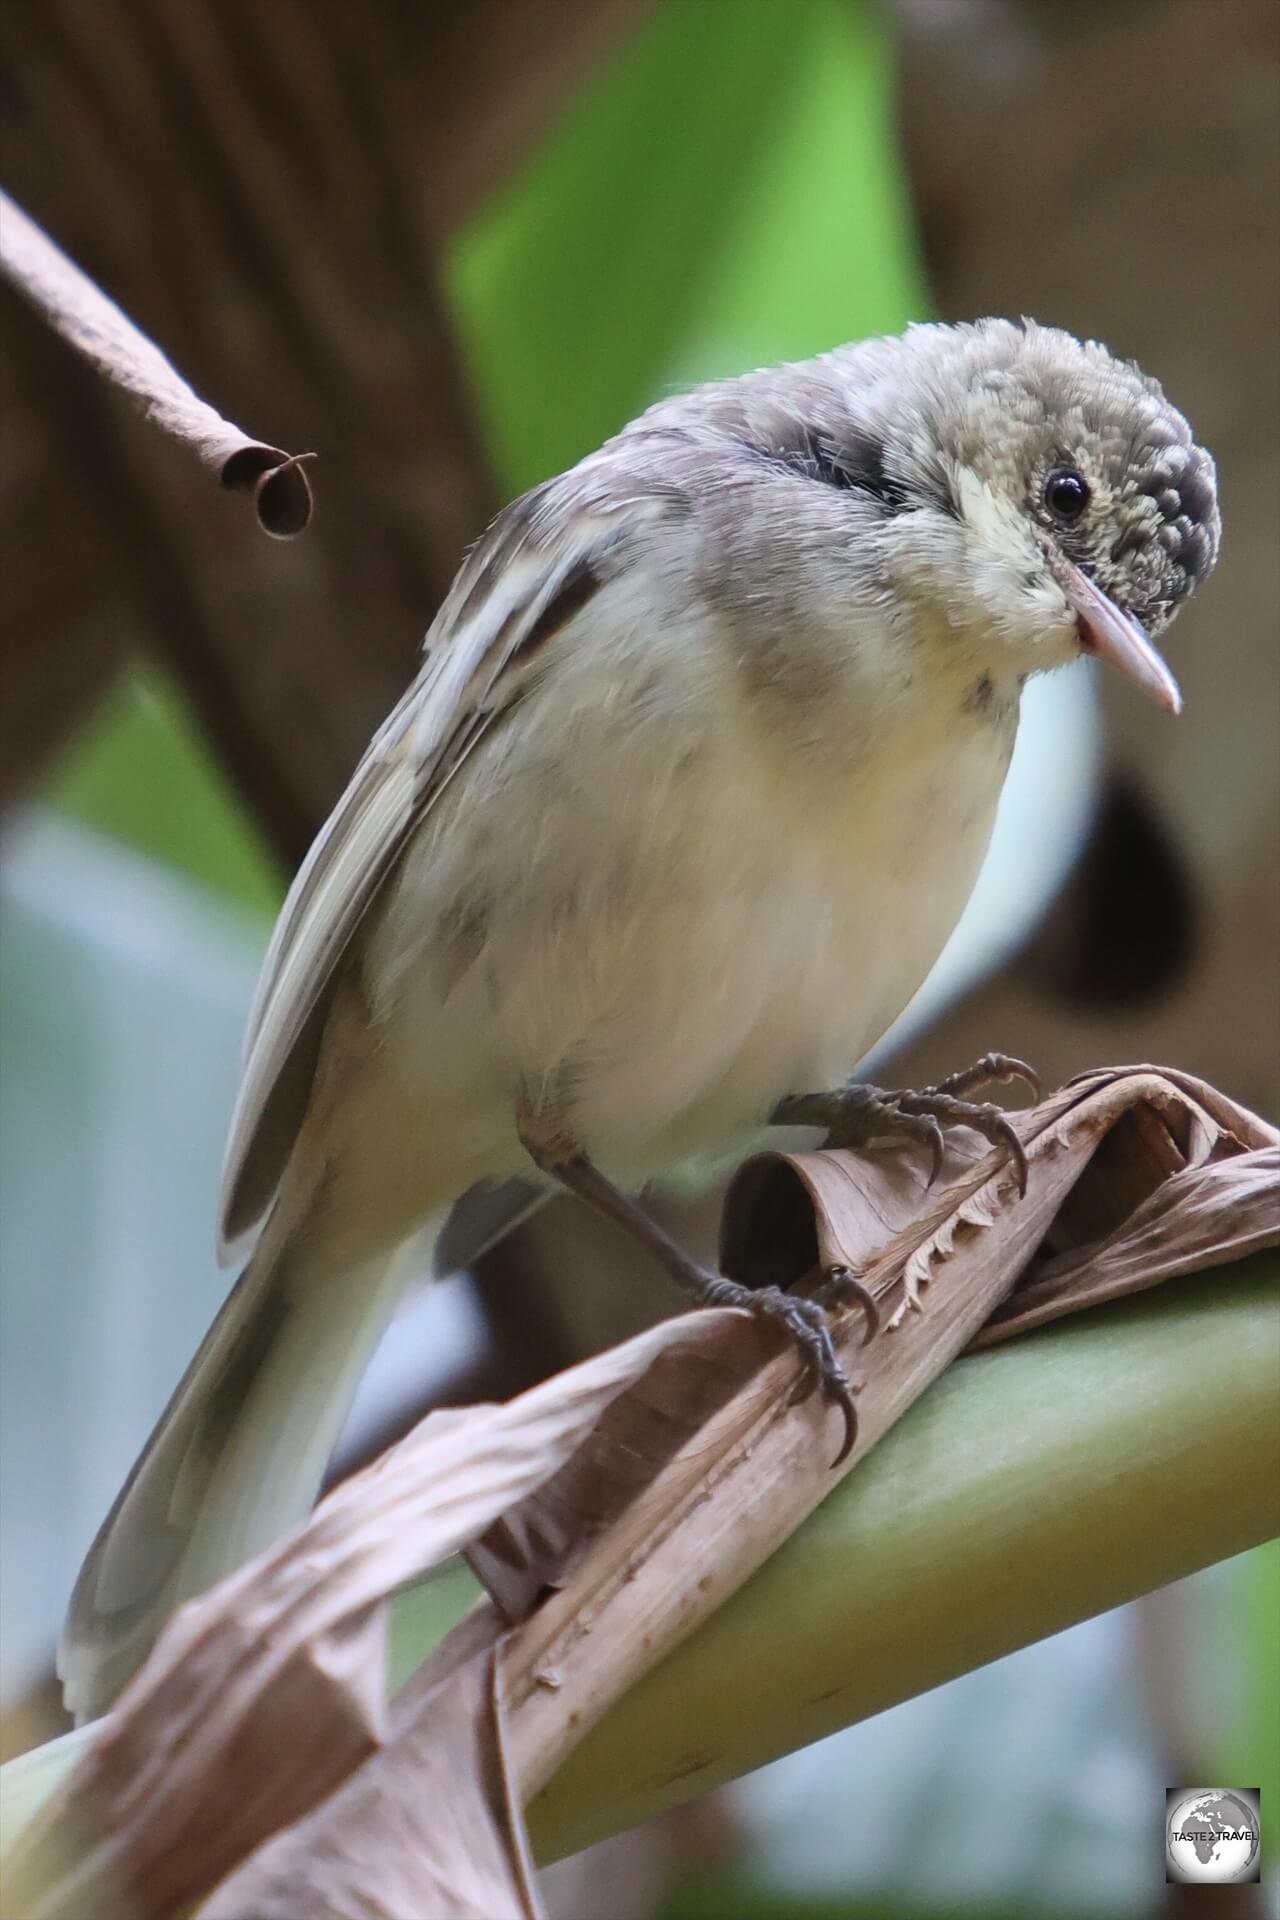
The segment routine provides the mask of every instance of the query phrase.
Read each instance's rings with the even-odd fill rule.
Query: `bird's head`
[[[940,638],[980,635],[993,664],[1019,676],[1064,664],[1081,652],[1097,654],[1174,713],[1181,704],[1176,683],[1152,642],[1216,563],[1220,531],[1214,463],[1154,381],[1100,346],[1034,323],[987,320],[970,325],[914,327],[896,341],[877,342],[858,368],[859,384],[882,428],[884,469],[897,492],[894,587],[930,601]]]

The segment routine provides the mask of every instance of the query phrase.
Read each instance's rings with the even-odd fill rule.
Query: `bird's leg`
[[[833,1466],[845,1460],[858,1435],[854,1389],[836,1353],[823,1308],[817,1301],[788,1293],[777,1287],[751,1288],[706,1270],[630,1197],[618,1189],[592,1162],[578,1141],[555,1114],[532,1109],[522,1102],[517,1108],[517,1131],[534,1164],[650,1250],[662,1269],[700,1306],[741,1308],[782,1325],[799,1350],[804,1368],[794,1399],[801,1400],[818,1387],[843,1412],[845,1438]]]
[[[944,1148],[944,1127],[962,1125],[981,1133],[991,1144],[1004,1147],[1016,1168],[1020,1193],[1026,1196],[1027,1164],[1024,1148],[1006,1113],[995,1104],[971,1101],[966,1095],[985,1085],[1023,1081],[1039,1096],[1039,1078],[1027,1064],[1006,1054],[988,1053],[971,1067],[925,1089],[892,1091],[854,1082],[831,1092],[791,1095],[781,1101],[770,1116],[771,1124],[825,1127],[828,1146],[857,1149],[879,1140],[910,1139],[927,1145],[932,1158],[931,1184],[940,1170]]]

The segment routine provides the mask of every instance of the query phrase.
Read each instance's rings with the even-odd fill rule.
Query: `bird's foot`
[[[876,1141],[911,1139],[926,1146],[931,1156],[930,1185],[940,1173],[945,1145],[944,1127],[967,1126],[1006,1151],[1016,1170],[1020,1194],[1025,1196],[1027,1181],[1026,1153],[1006,1111],[991,1103],[973,1101],[966,1096],[983,1086],[1022,1080],[1038,1096],[1041,1083],[1031,1066],[1010,1056],[989,1052],[971,1067],[925,1089],[894,1091],[854,1082],[832,1092],[791,1096],[780,1103],[771,1117],[773,1123],[825,1127],[829,1147],[860,1149]]]
[[[740,1308],[781,1325],[799,1349],[804,1368],[792,1401],[804,1399],[818,1387],[843,1412],[844,1440],[832,1466],[839,1465],[850,1453],[858,1436],[855,1389],[839,1360],[820,1300],[788,1293],[777,1287],[751,1288],[705,1270],[658,1222],[612,1184],[560,1129],[523,1110],[517,1115],[522,1139],[534,1162],[649,1249],[666,1273],[699,1305]],[[874,1300],[845,1269],[829,1274],[823,1292],[828,1300],[861,1299],[867,1320],[866,1341],[879,1323]]]
[[[816,1389],[841,1410],[844,1421],[844,1438],[832,1466],[843,1463],[855,1445],[858,1429],[856,1387],[839,1360],[829,1329],[826,1312],[818,1300],[788,1293],[777,1287],[751,1288],[717,1275],[703,1274],[697,1293],[702,1305],[740,1308],[782,1326],[798,1349],[805,1368],[790,1401],[792,1405],[804,1400]],[[833,1277],[831,1284],[833,1292],[841,1286],[841,1280]],[[873,1316],[875,1312],[874,1302],[866,1295]]]

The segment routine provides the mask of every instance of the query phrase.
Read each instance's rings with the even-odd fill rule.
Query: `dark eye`
[[[1043,496],[1047,509],[1057,520],[1069,524],[1078,522],[1090,502],[1090,489],[1083,475],[1073,468],[1057,468],[1050,472],[1044,483]]]

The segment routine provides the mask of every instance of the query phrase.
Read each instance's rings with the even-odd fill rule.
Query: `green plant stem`
[[[1280,1255],[1272,1252],[1073,1319],[954,1365],[750,1582],[607,1714],[528,1809],[536,1857],[551,1860],[1024,1645],[1280,1533]]]

